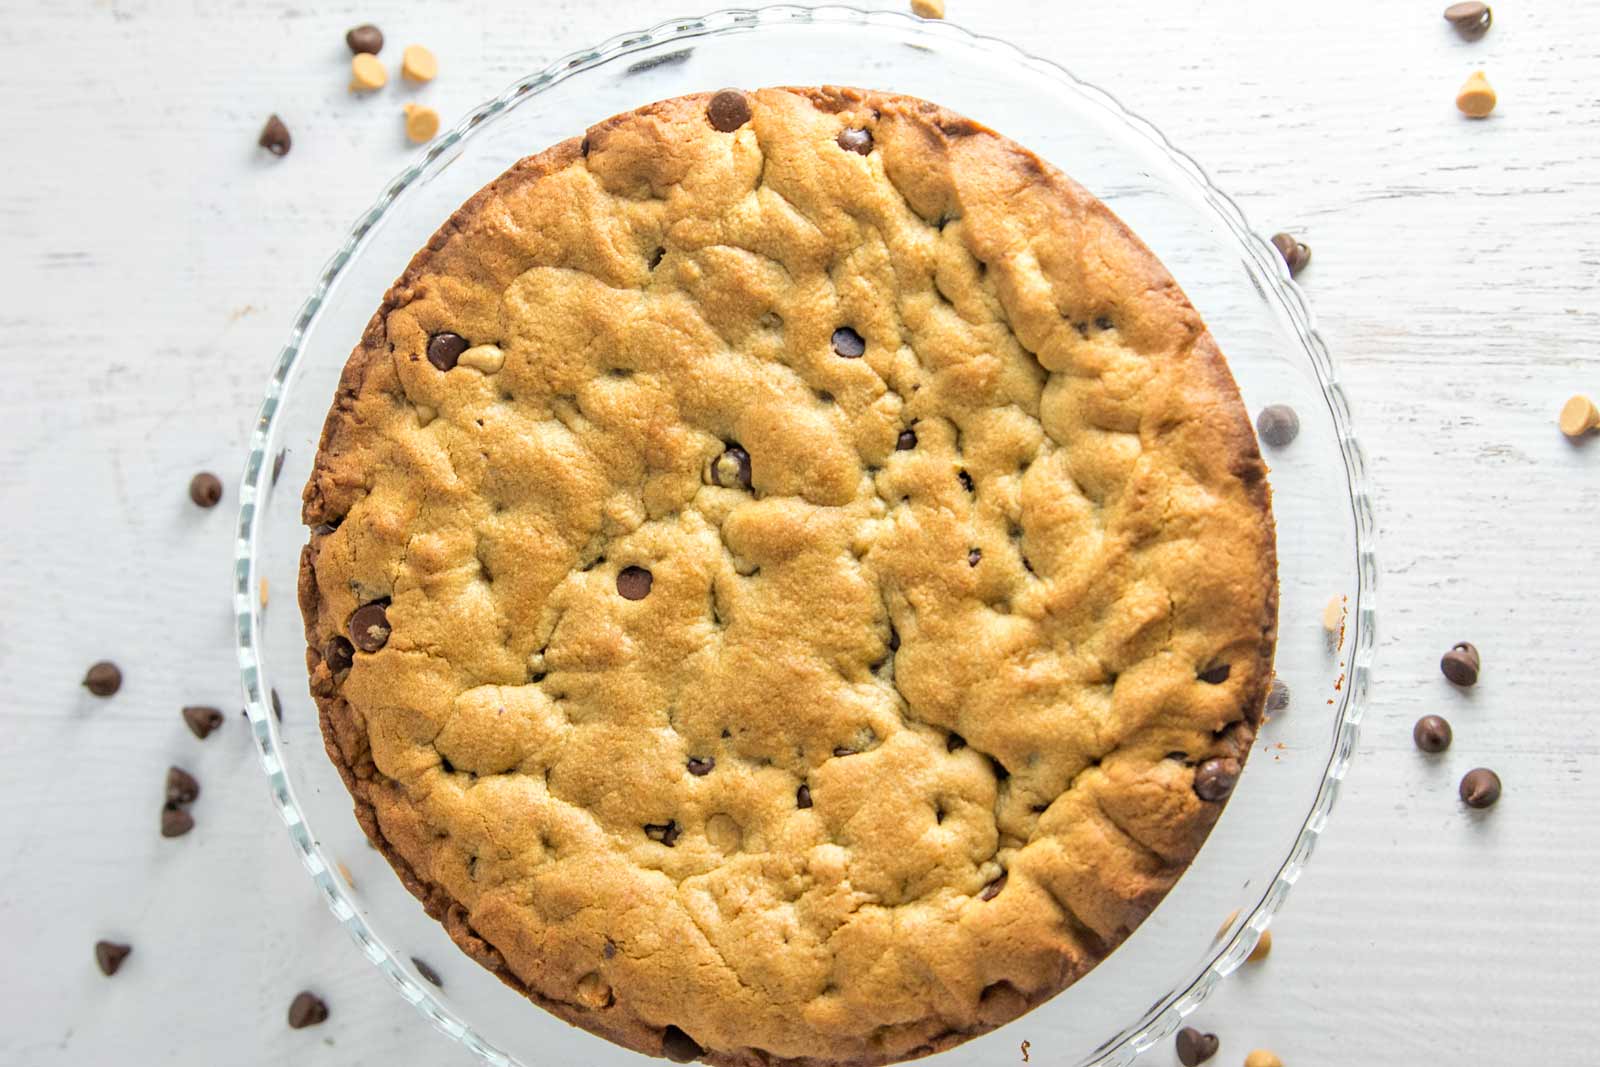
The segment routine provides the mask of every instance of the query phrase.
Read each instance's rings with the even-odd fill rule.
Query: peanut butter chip
[[[1591,399],[1582,395],[1575,395],[1566,402],[1561,411],[1559,421],[1561,431],[1567,436],[1574,439],[1580,438],[1600,427],[1600,411]]]
[[[1274,1053],[1265,1049],[1257,1049],[1250,1052],[1245,1058],[1244,1067],[1284,1067],[1283,1061]]]
[[[911,0],[911,11],[919,17],[929,19],[943,19],[945,15],[945,6],[943,0]]]
[[[434,79],[438,72],[438,62],[433,53],[422,45],[407,45],[402,54],[402,74],[407,80],[418,83],[425,83]]]
[[[1497,101],[1496,94],[1481,70],[1472,74],[1463,85],[1456,96],[1456,105],[1463,114],[1473,118],[1487,117],[1495,108]]]
[[[374,91],[383,87],[387,81],[387,72],[382,63],[376,56],[369,53],[360,53],[352,56],[351,64],[352,76],[350,84],[351,91],[356,92]]]
[[[1247,957],[1247,962],[1258,962],[1264,959],[1270,954],[1272,947],[1272,935],[1270,929],[1262,932],[1256,944]]]
[[[463,352],[458,358],[457,365],[478,370],[485,374],[492,374],[500,370],[504,363],[504,353],[497,345],[485,344],[472,347]]]
[[[414,143],[424,143],[432,139],[439,132],[440,120],[438,113],[432,108],[422,105],[408,103],[404,108],[405,124],[407,136]]]

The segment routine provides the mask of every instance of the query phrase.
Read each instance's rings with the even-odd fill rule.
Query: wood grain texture
[[[450,119],[520,74],[616,30],[679,13],[677,3],[399,4],[81,0],[48,5],[0,1],[0,97],[6,101],[7,160],[0,173],[1,512],[10,519],[0,568],[0,719],[9,758],[0,780],[0,936],[0,1062],[36,1064],[470,1064],[404,1004],[334,927],[272,814],[239,717],[225,589],[239,464],[266,370],[310,281],[347,226],[409,155],[399,108],[421,98]],[[1559,405],[1573,391],[1600,393],[1600,7],[1580,0],[1497,2],[1491,34],[1469,45],[1439,17],[1444,0],[1017,5],[950,0],[951,17],[1059,60],[1154,120],[1236,197],[1262,232],[1293,229],[1315,249],[1303,281],[1342,366],[1374,472],[1383,531],[1378,678],[1356,760],[1325,840],[1277,925],[1272,957],[1234,977],[1198,1017],[1223,1037],[1222,1063],[1266,1045],[1294,1064],[1511,1062],[1586,1063],[1588,992],[1598,976],[1600,726],[1593,691],[1600,441],[1573,447],[1554,428]],[[392,50],[422,41],[441,57],[439,80],[358,100],[346,92],[345,28],[368,19],[384,27]],[[204,783],[192,835],[168,842],[156,830],[167,763],[189,767]],[[1461,772],[1494,765],[1507,789],[1497,810],[1470,816],[1454,798]],[[1438,654],[1465,638],[1484,651],[1483,682],[1463,695],[1438,675]],[[1472,124],[1452,108],[1459,82],[1481,66],[1501,95],[1494,117]],[[105,655],[122,662],[128,681],[115,699],[99,702],[76,687],[85,665]],[[1413,751],[1410,724],[1429,711],[1453,721],[1455,746],[1440,758]],[[330,1001],[330,1023],[300,1032],[283,1024],[290,998],[307,985]],[[185,496],[190,474],[215,468],[230,485],[222,508],[200,513]],[[197,743],[178,716],[183,703],[217,703],[231,712],[221,731]],[[96,937],[129,939],[136,950],[113,980],[92,965]],[[296,146],[280,161],[254,147],[269,112],[288,122]]]

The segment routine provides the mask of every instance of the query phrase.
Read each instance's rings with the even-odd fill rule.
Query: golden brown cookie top
[[[390,292],[348,365],[304,501],[312,536],[302,588],[315,689],[330,742],[369,831],[466,949],[563,1017],[640,1050],[720,1062],[879,1063],[946,1046],[1017,1015],[1086,972],[1147,914],[1194,857],[1244,761],[1271,670],[1276,565],[1264,470],[1232,379],[1198,316],[1157,261],[1104,206],[1050,166],[990,130],[916,99],[829,87],[707,94],[665,101],[612,119],[509,170],[454,215]]]

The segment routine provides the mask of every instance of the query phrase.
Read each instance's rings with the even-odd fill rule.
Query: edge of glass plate
[[[490,118],[565,78],[629,52],[684,39],[786,23],[880,24],[997,50],[1038,73],[1062,82],[1154,144],[1179,166],[1203,198],[1252,255],[1257,270],[1297,332],[1322,385],[1343,456],[1355,530],[1358,574],[1349,683],[1338,709],[1333,748],[1317,796],[1292,850],[1255,908],[1194,980],[1165,996],[1138,1020],[1105,1042],[1082,1067],[1122,1067],[1175,1030],[1246,957],[1296,884],[1321,834],[1349,765],[1368,698],[1375,647],[1376,521],[1365,454],[1354,434],[1348,400],[1310,307],[1274,248],[1251,229],[1240,207],[1212,183],[1204,169],[1147,120],[1129,110],[1113,95],[1080,79],[1059,64],[1031,55],[1007,41],[899,12],[867,11],[845,5],[723,9],[703,16],[667,19],[645,30],[624,33],[561,58],[472,110],[393,180],[357,221],[324,267],[275,362],[251,437],[241,482],[232,589],[237,658],[251,734],[277,810],[304,865],[334,916],[394,987],[436,1027],[497,1067],[517,1067],[518,1062],[485,1041],[410,976],[357,912],[308,829],[281,762],[258,650],[259,603],[255,595],[255,552],[259,523],[258,501],[270,486],[270,453],[278,408],[304,339],[334,284],[393,202],[438,160]]]

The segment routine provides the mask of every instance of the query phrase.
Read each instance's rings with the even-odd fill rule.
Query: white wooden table
[[[538,4],[151,0],[1,1],[0,80],[5,149],[0,174],[0,591],[0,724],[5,754],[0,779],[0,1062],[11,1064],[469,1064],[393,993],[325,914],[271,809],[239,719],[225,587],[241,453],[267,369],[311,280],[348,225],[407,157],[396,89],[363,101],[345,92],[345,28],[372,19],[397,47],[423,41],[440,55],[442,76],[420,94],[449,120],[517,76],[607,34],[681,12],[678,4],[560,0]],[[1264,231],[1295,229],[1315,248],[1304,282],[1345,372],[1378,487],[1383,541],[1378,678],[1356,762],[1324,843],[1277,925],[1273,956],[1233,978],[1200,1017],[1222,1035],[1224,1065],[1263,1044],[1292,1064],[1594,1063],[1591,994],[1600,979],[1600,700],[1596,699],[1600,442],[1571,447],[1553,425],[1567,394],[1600,387],[1600,5],[1581,0],[1500,0],[1487,38],[1464,44],[1438,16],[1445,0],[994,4],[949,0],[952,17],[1061,61],[1153,119],[1207,167]],[[202,778],[197,830],[173,842],[155,833],[164,767],[176,760]],[[1481,763],[1500,770],[1507,794],[1489,817],[1468,817],[1454,796],[1459,773]],[[1464,696],[1439,677],[1438,654],[1461,638],[1483,649],[1484,681]],[[1494,118],[1472,124],[1451,106],[1456,86],[1482,66],[1502,95]],[[1453,720],[1457,742],[1442,760],[1423,760],[1411,747],[1411,722],[1430,710]],[[76,685],[86,664],[107,655],[124,665],[128,682],[113,701],[96,701]],[[283,1025],[288,999],[308,985],[330,1001],[330,1023],[298,1033]],[[217,703],[231,712],[220,733],[198,744],[177,716],[183,703]],[[185,497],[189,474],[205,467],[230,481],[224,507],[201,513]],[[101,935],[130,939],[137,950],[113,981],[95,971],[90,946]],[[282,113],[296,140],[288,159],[270,159],[253,142],[270,111]]]

